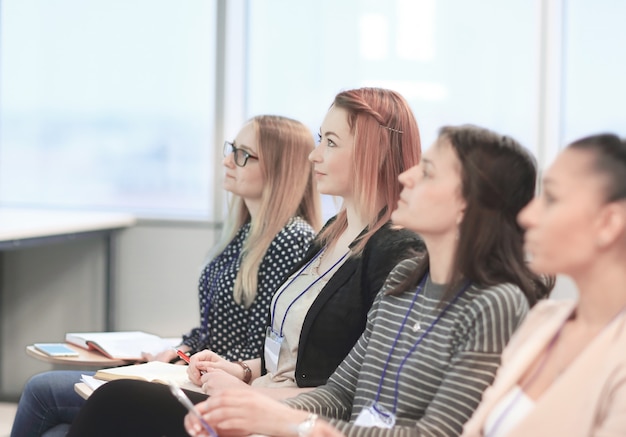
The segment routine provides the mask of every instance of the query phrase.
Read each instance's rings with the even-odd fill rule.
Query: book
[[[102,369],[98,370],[93,377],[98,380],[110,381],[120,379],[131,379],[166,384],[173,383],[182,388],[198,392],[202,392],[201,388],[193,384],[189,379],[187,375],[187,366],[154,361],[147,363]]]
[[[120,332],[99,332],[67,333],[65,337],[65,341],[74,345],[91,350],[97,350],[109,358],[133,361],[140,361],[144,352],[154,355],[170,347],[175,346],[171,339],[164,339],[155,335],[140,331],[122,331]]]
[[[84,374],[81,374],[81,378],[80,381],[85,384],[86,384],[91,391],[95,390],[104,384],[109,381],[94,378],[93,376]]]

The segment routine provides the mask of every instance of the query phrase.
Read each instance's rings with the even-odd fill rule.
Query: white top
[[[295,371],[298,353],[299,340],[304,320],[312,304],[328,281],[347,258],[345,257],[330,270],[323,272],[319,271],[321,256],[315,259],[307,268],[303,269],[291,276],[275,294],[270,308],[273,308],[277,298],[276,309],[272,323],[272,327],[275,332],[279,332],[284,318],[283,334],[284,338],[280,348],[277,371],[273,373],[269,372],[253,381],[252,385],[256,387],[298,387],[295,378]],[[285,314],[288,307],[311,283],[321,276],[325,275],[312,286],[290,307],[285,320]]]
[[[517,385],[495,405],[485,422],[484,433],[484,437],[504,437],[523,419],[535,408],[535,401],[526,395],[519,385]]]

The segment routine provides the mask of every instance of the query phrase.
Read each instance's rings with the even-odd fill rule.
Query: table
[[[70,241],[81,238],[92,238],[101,237],[105,239],[105,260],[104,309],[105,331],[114,331],[114,264],[113,235],[115,231],[134,225],[136,221],[135,217],[129,214],[79,211],[46,210],[42,209],[24,209],[0,207],[0,252],[66,241]]]
[[[37,209],[0,207],[0,271],[2,270],[3,254],[12,251],[87,238],[102,238],[104,242],[104,273],[103,296],[104,306],[103,311],[104,329],[108,331],[114,330],[115,313],[114,298],[114,271],[115,263],[114,236],[117,231],[131,226],[136,223],[135,217],[129,214],[121,213],[94,212],[82,211],[67,211],[51,209]],[[6,378],[14,378],[14,374],[7,376],[5,370],[10,361],[5,357],[8,353],[2,340],[6,335],[5,328],[10,334],[13,328],[0,325],[0,389],[0,399],[14,399],[7,396],[4,382]],[[0,297],[3,293],[2,285],[0,281]]]

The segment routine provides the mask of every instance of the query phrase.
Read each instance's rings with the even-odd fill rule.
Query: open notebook
[[[184,389],[195,391],[201,393],[202,391],[200,387],[194,385],[187,377],[187,366],[158,362],[147,363],[102,369],[96,372],[95,376],[82,375],[81,382],[75,385],[75,391],[82,397],[86,399],[100,386],[112,380],[123,379],[131,379],[166,384],[172,382]]]
[[[122,379],[132,379],[165,384],[172,382],[185,389],[202,392],[201,388],[195,385],[188,379],[187,372],[187,366],[154,361],[147,363],[102,369],[98,370],[94,376],[95,379],[107,381]]]
[[[64,341],[86,349],[96,350],[108,357],[114,359],[119,359],[133,361],[138,361],[142,360],[142,353],[146,352],[153,355],[180,343],[180,339],[165,339],[155,335],[140,331],[124,331],[120,332],[96,332],[74,333],[67,333]]]

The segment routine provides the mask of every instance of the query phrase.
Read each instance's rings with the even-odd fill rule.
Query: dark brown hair
[[[609,133],[604,133],[590,136],[580,139],[570,144],[568,147],[573,149],[590,151],[595,155],[594,168],[595,171],[606,176],[607,180],[605,196],[605,201],[610,202],[626,199],[626,142],[616,135]]]
[[[534,197],[536,178],[536,165],[533,157],[515,140],[480,127],[468,125],[454,127],[447,126],[440,129],[438,142],[447,141],[453,148],[461,164],[461,191],[467,205],[459,229],[458,247],[454,258],[452,279],[444,296],[444,300],[449,299],[462,283],[468,280],[481,286],[491,286],[503,283],[513,283],[522,290],[531,306],[548,295],[553,285],[553,279],[540,277],[530,271],[524,260],[523,243],[523,230],[517,223],[517,214]],[[427,255],[413,275],[397,287],[394,293],[414,287],[429,269]]]

